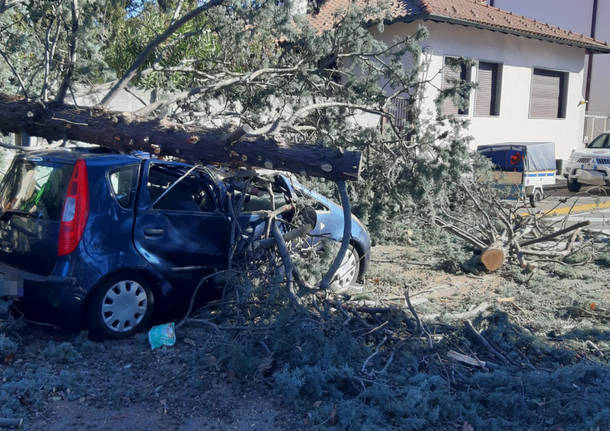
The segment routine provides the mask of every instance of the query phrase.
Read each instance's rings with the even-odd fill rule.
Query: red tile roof
[[[552,42],[584,48],[596,53],[610,53],[610,47],[607,42],[603,42],[577,33],[544,23],[497,8],[486,5],[479,0],[391,0],[392,22],[401,21],[411,22],[420,19],[464,25]],[[310,15],[310,21],[315,28],[321,31],[330,29],[339,15],[352,4],[353,0],[326,0],[320,7],[318,12]],[[368,0],[355,0],[360,3]]]

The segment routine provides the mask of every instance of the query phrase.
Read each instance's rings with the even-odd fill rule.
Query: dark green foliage
[[[65,363],[69,363],[78,361],[82,359],[82,356],[75,348],[70,342],[63,342],[59,343],[50,341],[41,353],[44,358],[49,361]]]
[[[597,257],[597,262],[601,265],[608,267],[610,267],[610,245],[608,245],[602,250],[601,250]]]
[[[36,368],[28,367],[3,367],[3,380],[0,386],[0,415],[4,417],[14,417],[22,414],[24,408],[29,406],[38,407],[50,397],[61,395],[70,399],[77,398],[82,395],[83,390],[75,376],[71,371],[67,370],[58,371],[49,366]]]
[[[473,255],[471,247],[468,247],[465,243],[446,234],[444,235],[440,235],[441,239],[440,249],[441,261],[438,266],[445,271],[454,274],[465,272],[473,272],[473,266],[469,262],[472,258]]]
[[[0,359],[2,359],[8,355],[13,354],[17,351],[17,343],[16,343],[4,334],[0,333]]]
[[[430,349],[421,337],[411,316],[398,309],[373,315],[338,309],[323,302],[306,302],[301,306],[290,306],[281,289],[272,296],[263,285],[253,280],[245,291],[240,290],[239,300],[220,306],[208,306],[199,314],[210,324],[183,326],[179,331],[179,342],[172,348],[149,351],[144,334],[138,337],[128,356],[122,353],[126,346],[119,343],[92,343],[82,334],[62,343],[50,342],[40,351],[33,351],[26,345],[18,350],[25,362],[2,368],[3,383],[0,387],[0,415],[8,417],[20,416],[50,400],[79,400],[97,380],[88,375],[93,368],[107,376],[104,385],[112,396],[104,401],[110,409],[118,408],[133,400],[147,400],[155,386],[181,382],[171,395],[180,398],[180,387],[209,391],[209,383],[201,377],[210,371],[229,376],[245,385],[265,383],[298,417],[306,417],[311,429],[346,430],[452,430],[468,421],[474,429],[543,430],[561,428],[565,430],[607,430],[610,418],[610,368],[605,357],[598,355],[585,358],[567,343],[591,341],[603,348],[608,341],[607,327],[581,329],[547,337],[516,324],[510,316],[500,311],[472,323],[511,363],[505,364],[472,338],[461,324],[428,323],[429,331],[443,336]],[[446,360],[448,350],[455,350],[494,364],[487,369],[470,368]],[[93,364],[99,353],[108,349],[115,360]],[[142,373],[153,374],[152,384],[139,385],[135,382]],[[185,334],[196,340],[197,347],[191,347],[182,341]],[[44,361],[45,366],[35,365],[34,355]],[[197,337],[188,332],[200,328]],[[371,331],[385,321],[383,328]],[[241,295],[247,290],[252,296]]]
[[[544,340],[534,335],[528,330],[512,324],[505,313],[498,312],[483,322],[488,327],[483,333],[488,340],[503,351],[510,360],[517,364],[523,363],[530,360],[535,361],[539,366],[548,367],[568,365],[574,362],[577,358],[574,352],[561,348],[557,348],[550,345]]]
[[[583,280],[590,279],[592,276],[585,271],[578,267],[569,266],[569,265],[554,264],[545,268],[549,273],[559,278],[576,279],[581,279]]]
[[[62,80],[62,75],[68,61],[71,32],[71,10],[69,1],[31,0],[19,3],[0,15],[0,49],[7,57],[0,59],[0,93],[27,95],[32,98],[46,98],[55,94]],[[101,58],[100,53],[106,41],[111,24],[120,18],[116,14],[120,1],[115,0],[99,1],[86,0],[78,2],[80,13],[80,26],[77,34],[78,44],[77,61],[74,72],[74,83],[89,84],[105,82],[113,78],[111,72]],[[46,46],[49,51],[48,60],[45,54]],[[22,88],[17,74],[23,82]],[[9,62],[16,73],[12,72]]]
[[[588,362],[565,346],[555,344],[517,325],[504,313],[497,313],[473,323],[490,342],[505,354],[510,363],[505,365],[469,336],[463,328],[444,325],[436,329],[447,335],[430,350],[417,336],[414,322],[399,310],[379,315],[377,319],[361,314],[372,327],[387,320],[383,334],[371,333],[354,314],[341,313],[330,307],[283,307],[273,310],[260,304],[262,308],[253,305],[248,307],[247,329],[232,337],[223,332],[219,341],[210,346],[216,366],[225,367],[242,380],[264,379],[281,398],[307,417],[312,429],[347,430],[405,430],[448,429],[468,421],[476,429],[520,429],[545,430],[553,426],[569,430],[603,429],[608,426],[610,395],[610,369],[605,362]],[[450,349],[462,351],[497,364],[488,370],[469,369],[441,360]]]

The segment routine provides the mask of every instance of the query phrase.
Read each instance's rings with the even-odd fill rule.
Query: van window
[[[131,208],[134,202],[138,179],[139,165],[131,165],[127,166],[124,166],[110,171],[109,175],[109,179],[113,196],[120,205],[125,208]]]
[[[174,184],[175,181],[179,179],[188,172],[189,168],[178,165],[150,164],[148,182],[147,186],[151,203],[153,203],[160,197],[162,198],[154,204],[154,209],[165,210],[203,212],[215,211],[215,207],[210,188],[210,184],[205,179],[201,172],[197,170],[192,171],[184,178]]]
[[[595,148],[599,149],[606,148],[610,148],[610,135],[608,134],[602,134],[589,144],[588,148]]]

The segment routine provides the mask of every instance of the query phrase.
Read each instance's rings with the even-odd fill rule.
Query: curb
[[[542,213],[542,216],[565,215],[570,214],[576,214],[593,210],[610,208],[610,202],[600,202],[598,203],[584,204],[580,205],[576,205],[572,207],[564,207],[551,210]]]
[[[535,215],[536,217],[555,216],[571,214],[574,215],[582,213],[589,212],[595,210],[599,210],[606,209],[610,208],[610,201],[605,201],[601,202],[594,203],[577,205],[558,208],[544,211],[545,210],[541,210],[534,213],[525,212],[518,214],[523,217],[530,215]]]

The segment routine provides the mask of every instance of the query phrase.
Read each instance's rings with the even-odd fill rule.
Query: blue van
[[[85,325],[93,336],[100,338],[117,338],[129,335],[148,325],[154,314],[173,314],[187,303],[202,276],[226,267],[231,243],[232,205],[227,183],[215,171],[208,168],[155,159],[142,155],[107,154],[77,150],[52,150],[17,154],[0,185],[0,294],[17,296],[16,307],[33,319],[73,328]],[[343,229],[343,216],[340,206],[278,173],[273,180],[274,201],[292,202],[303,195],[316,201],[316,223],[312,233],[340,241]],[[351,246],[333,283],[344,285],[363,277],[369,263],[370,238],[362,224],[353,217]],[[256,193],[246,199],[245,209],[237,216],[243,232],[260,233],[265,219],[258,210],[265,204],[264,197],[254,198]]]

